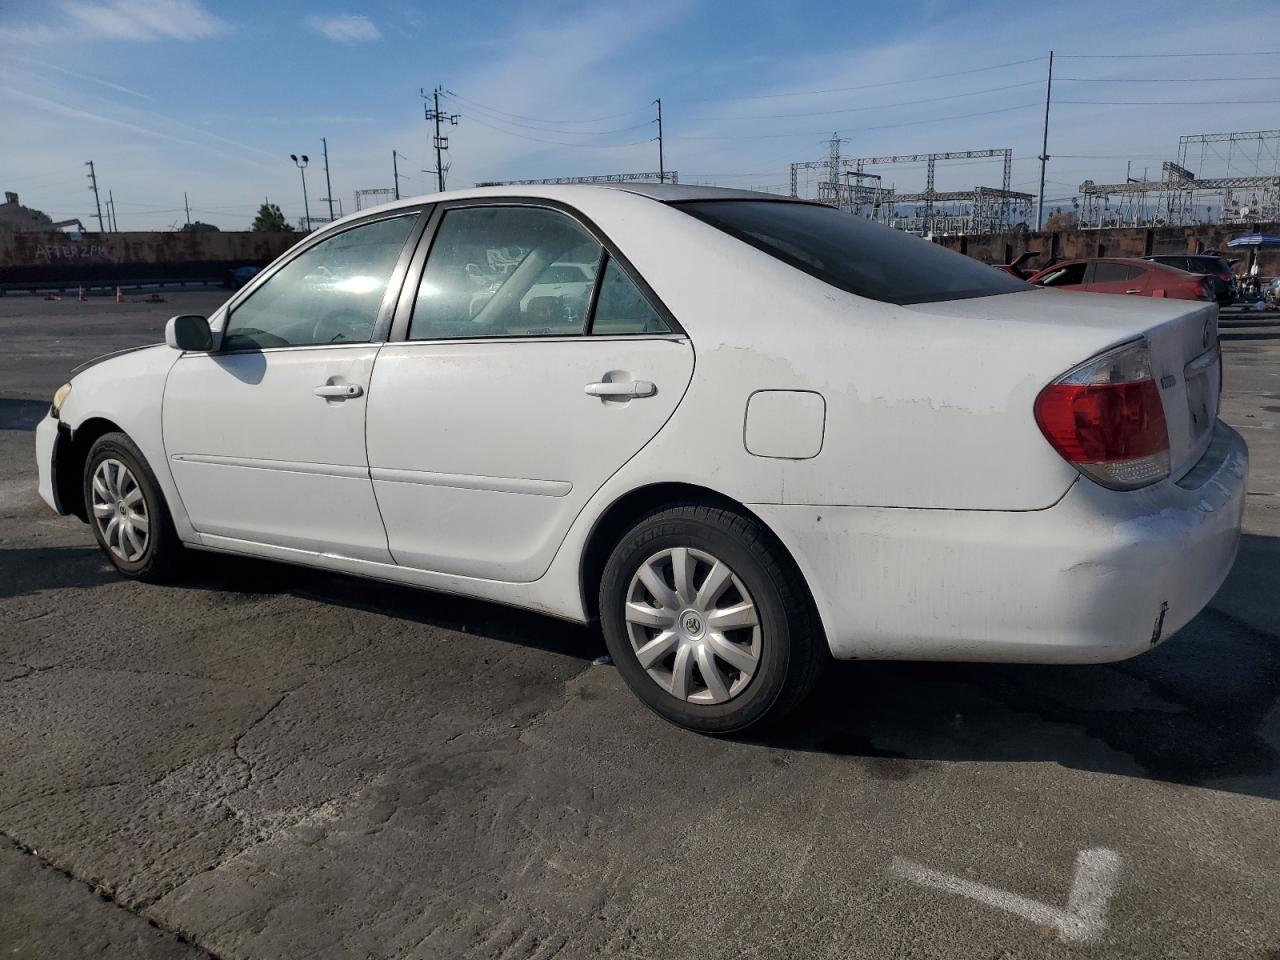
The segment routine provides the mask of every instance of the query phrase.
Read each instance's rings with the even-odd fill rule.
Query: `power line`
[[[1227,82],[1271,81],[1280,80],[1280,76],[1249,77],[1237,76],[1238,77],[1162,78],[1096,78],[1064,77],[1056,78],[1062,81],[1079,82],[1112,83],[1134,83]]]
[[[763,95],[751,95],[735,97],[707,97],[687,99],[683,102],[731,102],[747,100],[773,99],[800,96],[807,96],[881,88],[953,77],[1017,66],[1040,61],[1042,57],[1036,57],[990,65],[946,73],[844,87]]]
[[[589,119],[545,119],[511,113],[465,98],[451,91],[441,90],[444,94],[473,109],[477,108],[500,116],[540,123],[560,124],[565,123],[579,123],[584,124],[595,123],[632,115],[648,108],[640,107],[620,113]]]
[[[991,115],[1042,106],[1040,102],[1031,102],[991,110],[949,115],[891,124],[884,124],[852,128],[850,132],[864,132],[926,124]],[[826,131],[795,131],[795,132],[775,134],[740,134],[729,136],[710,136],[706,135],[669,137],[676,140],[710,140],[733,141],[752,139],[777,139],[807,136],[822,136]]]
[[[1078,100],[1060,100],[1055,102],[1061,104],[1102,105],[1202,105],[1223,106],[1223,101],[1219,100],[1174,100],[1152,101]],[[1256,105],[1280,103],[1280,99],[1233,100],[1230,105]]]
[[[646,127],[652,124],[652,119],[624,127],[605,130],[567,130],[541,126],[533,123],[526,123],[499,116],[487,116],[486,112],[482,111],[482,115],[495,122],[543,133],[555,133],[573,136],[603,136]],[[455,101],[471,110],[478,109],[464,104],[455,97]],[[579,121],[558,121],[564,123],[577,122]]]
[[[688,118],[694,121],[788,119],[794,117],[804,117],[821,116],[909,106],[981,95],[1030,86],[1037,86],[1041,83],[1040,79],[950,95],[889,103],[874,104],[829,110],[778,115],[706,116]]]
[[[1225,52],[1168,53],[1152,54],[1102,54],[1080,55],[1058,54],[1059,59],[1150,59],[1171,58],[1240,57],[1280,55],[1280,51],[1258,51],[1248,52],[1233,51]]]
[[[596,147],[636,146],[650,141],[646,140],[620,144],[596,144],[585,141],[571,141],[555,140],[531,136],[487,123],[473,115],[468,118],[470,122],[476,123],[493,130],[515,137],[535,142],[565,146],[572,146],[581,147],[585,146]],[[648,126],[647,122],[642,126]]]
[[[733,97],[702,97],[681,99],[687,103],[710,102],[734,102],[808,96],[882,88],[980,73],[1037,62],[1042,58],[1036,57],[943,73],[835,88],[760,95],[748,95]],[[533,124],[591,124],[633,115],[646,108],[639,107],[619,113],[592,118],[573,118],[549,119],[511,113],[474,101],[447,90],[441,90],[443,94],[469,107],[493,115],[492,120],[543,132],[573,135],[586,135],[622,132],[648,125],[651,121],[610,131],[557,131],[515,122],[516,120],[529,121]],[[990,92],[1015,88],[1023,83],[994,88]],[[776,117],[762,117],[754,119],[773,119]],[[953,96],[977,95],[973,93]],[[822,115],[816,113],[799,115]]]

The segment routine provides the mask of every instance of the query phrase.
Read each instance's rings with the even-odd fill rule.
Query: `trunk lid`
[[[1221,372],[1217,304],[1196,301],[1166,300],[1038,289],[1009,295],[918,304],[909,309],[932,315],[967,320],[981,319],[1040,327],[1030,349],[1051,350],[1061,358],[1061,373],[1108,349],[1141,336],[1150,344],[1152,372],[1160,392],[1169,434],[1171,478],[1177,480],[1196,464],[1209,445],[1218,411]]]

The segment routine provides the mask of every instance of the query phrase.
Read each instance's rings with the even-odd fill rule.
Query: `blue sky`
[[[333,193],[350,213],[355,189],[392,186],[391,150],[404,154],[402,193],[432,190],[430,137],[417,91],[439,84],[453,92],[449,186],[467,186],[478,180],[655,170],[651,100],[663,97],[667,166],[686,180],[785,190],[790,161],[822,158],[833,130],[850,156],[1013,147],[1015,189],[1036,190],[1046,52],[1075,56],[1056,61],[1047,197],[1068,197],[1082,179],[1123,180],[1129,159],[1136,175],[1174,157],[1179,134],[1280,128],[1280,55],[1132,59],[1130,55],[1279,49],[1280,8],[1269,1],[1206,5],[1201,2],[1029,4],[911,0],[871,3],[657,0],[646,2],[258,3],[191,0],[2,0],[0,15],[0,185],[58,218],[92,215],[83,160],[95,160],[101,188],[113,190],[120,229],[161,229],[183,221],[182,193],[189,192],[194,217],[231,229],[246,226],[264,196],[295,218],[302,216],[302,189],[289,153],[310,154],[307,182],[313,215],[326,209],[320,137],[328,137]],[[940,167],[939,188],[999,185],[997,162]],[[902,191],[923,189],[921,168],[882,170]],[[1180,101],[1164,105],[1103,105],[1070,101]],[[1208,157],[1203,173],[1223,174],[1223,160]],[[1209,78],[1258,77],[1247,84]],[[1232,173],[1253,172],[1237,158]]]

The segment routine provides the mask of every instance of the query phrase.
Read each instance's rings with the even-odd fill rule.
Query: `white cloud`
[[[307,20],[307,26],[333,41],[344,43],[357,43],[377,40],[381,38],[381,34],[376,25],[365,16],[344,14],[324,17],[312,17]]]
[[[203,8],[199,0],[109,0],[105,3],[69,2],[61,4],[62,10],[87,34],[93,37],[111,39],[144,40],[167,39],[192,40],[215,36],[231,30],[228,24]]]

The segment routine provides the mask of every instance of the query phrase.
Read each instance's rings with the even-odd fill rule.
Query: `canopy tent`
[[[1258,252],[1262,247],[1275,246],[1280,246],[1280,236],[1260,233],[1254,233],[1237,237],[1230,240],[1227,245],[1230,248],[1249,248],[1249,265],[1246,272],[1253,276],[1258,276]]]
[[[1247,247],[1280,246],[1280,236],[1257,233],[1235,237],[1228,242],[1227,247]]]

